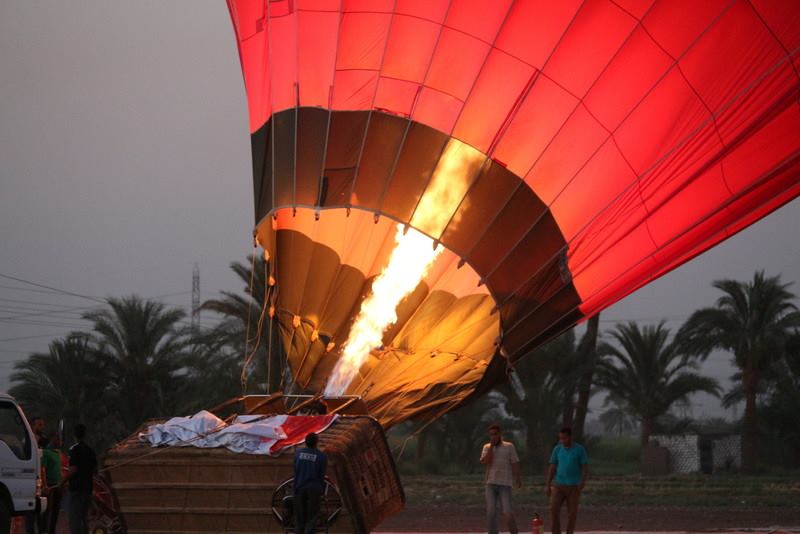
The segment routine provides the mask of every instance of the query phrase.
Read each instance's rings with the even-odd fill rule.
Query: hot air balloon
[[[694,257],[798,196],[800,189],[800,11],[792,0],[561,0],[554,2],[523,0],[228,0],[247,94],[253,163],[256,239],[268,258],[271,280],[269,303],[296,384],[305,391],[326,391],[349,346],[365,345],[366,357],[350,364],[353,377],[337,391],[361,396],[371,413],[387,427],[412,417],[436,417],[503,380],[510,367],[542,343]],[[388,310],[369,307],[370,295],[383,295],[397,292]],[[380,326],[357,341],[363,323],[383,318]]]

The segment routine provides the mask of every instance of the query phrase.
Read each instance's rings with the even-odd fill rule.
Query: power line
[[[14,315],[0,317],[0,321],[10,319],[14,319],[28,317],[37,317],[61,313],[72,311],[83,310],[96,309],[98,306],[85,306],[81,307],[71,307],[63,308],[56,310],[44,310],[36,311]]]
[[[3,278],[50,290],[60,293],[90,300],[101,303],[105,303],[105,300],[95,297],[64,290],[43,284],[0,273],[0,278]]]
[[[44,306],[55,307],[63,307],[65,304],[58,304],[46,302],[42,302],[33,300],[15,299],[0,297],[0,301],[13,303],[20,304],[24,304]]]
[[[48,290],[33,289],[15,286],[0,285],[0,288],[5,289],[9,289],[19,291],[30,292],[44,294],[49,294],[51,295],[56,294],[60,294],[58,291]]]
[[[80,313],[65,311],[73,308],[69,307],[63,307],[47,308],[16,304],[10,304],[0,303],[0,311],[18,313],[32,311],[40,313],[44,312],[63,313],[70,313],[77,316]]]
[[[82,313],[75,311],[65,311],[71,308],[62,308],[54,309],[40,308],[28,306],[16,305],[0,305],[0,311],[11,313],[18,313],[34,311],[39,313],[44,312],[76,316],[81,316]]]
[[[0,321],[12,325],[37,326],[51,328],[74,329],[85,328],[85,324],[66,323],[35,321],[26,321],[21,319],[53,315],[55,319],[70,319],[62,315],[72,312],[96,308],[96,306],[87,306],[83,307],[70,307],[48,310],[37,310],[13,315],[0,317]],[[96,297],[75,292],[5,274],[0,273],[0,278],[6,279],[33,286],[47,290],[43,291],[12,286],[1,286],[7,289],[71,296],[93,301],[100,304],[108,304],[107,300]],[[0,342],[9,342],[57,336],[59,334],[41,334],[30,336],[20,336],[0,339]],[[2,301],[40,306],[55,307],[56,305],[48,303],[15,299],[0,299]],[[146,298],[152,300],[156,300],[193,293],[191,291],[180,291]],[[171,307],[187,309],[191,306],[164,303]],[[210,328],[198,320],[195,326],[205,328]],[[188,325],[189,321],[183,320],[178,323]]]
[[[0,320],[7,319],[12,319],[24,317],[33,317],[56,314],[73,311],[96,309],[98,306],[83,306],[79,307],[62,307],[57,310],[46,310],[36,311],[3,317],[0,317]],[[34,301],[26,301],[15,299],[6,299],[0,298],[0,301],[14,302],[39,305],[52,307],[56,305]],[[173,293],[151,297],[148,299],[158,300],[169,297],[191,293],[188,291]],[[186,305],[168,304],[169,306],[179,308],[189,308]],[[107,302],[101,301],[105,304]]]
[[[51,338],[58,334],[37,334],[39,335],[25,336],[18,337],[4,338],[0,339],[0,342],[8,342],[42,338],[48,337]]]
[[[57,304],[48,302],[44,302],[32,300],[15,299],[0,297],[0,301],[22,304],[28,304],[41,306],[58,307],[63,307],[63,304]],[[190,293],[190,291],[185,291],[178,293],[174,293],[149,297],[141,297],[148,300],[158,300],[172,307],[176,307],[189,308],[189,305],[173,303],[164,301],[164,299],[178,295]],[[97,306],[88,306],[85,308],[91,308]],[[104,300],[101,303],[105,304],[108,302]]]
[[[12,325],[41,326],[48,326],[68,328],[84,328],[86,323],[70,323],[50,321],[39,321],[19,319],[0,319],[0,323],[4,323]]]
[[[0,309],[8,310],[23,311],[54,311],[70,309],[73,306],[68,306],[53,304],[49,304],[33,302],[7,303],[8,302],[3,302],[5,299],[0,298]]]

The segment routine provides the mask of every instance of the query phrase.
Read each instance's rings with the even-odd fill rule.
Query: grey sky
[[[189,308],[192,264],[199,261],[204,299],[223,289],[238,291],[242,287],[227,266],[250,252],[253,204],[246,102],[230,19],[223,0],[138,0],[131,2],[100,0],[4,0],[0,8],[0,273],[98,297],[136,293],[146,296],[172,295],[163,300]],[[719,277],[749,278],[756,269],[783,274],[787,281],[800,280],[800,247],[795,233],[800,226],[800,201],[796,200],[758,224],[623,301],[603,314],[604,328],[614,319],[667,319],[674,328],[695,308],[713,303],[716,296],[709,283]],[[92,306],[90,300],[21,290],[5,286],[34,288],[0,278],[0,389],[6,389],[12,362],[35,350],[45,350],[50,339],[82,326],[77,309],[60,314],[16,316],[64,307]],[[726,381],[732,372],[726,354],[713,354],[703,370]],[[714,399],[698,398],[695,415],[722,413]]]

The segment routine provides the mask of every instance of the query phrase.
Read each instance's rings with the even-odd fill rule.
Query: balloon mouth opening
[[[390,361],[426,355],[427,360],[446,355],[461,364],[472,358],[484,368],[495,351],[494,341],[499,334],[500,327],[494,299],[473,268],[454,252],[410,224],[360,208],[279,207],[278,208],[269,213],[256,228],[256,240],[276,267],[277,293],[285,298],[277,306],[278,319],[292,314],[292,329],[311,329],[309,340],[320,345],[322,355],[316,361],[317,372],[308,369],[308,363],[293,366],[293,373],[306,391],[316,391],[330,397],[362,393],[370,388],[368,374]],[[330,294],[316,300],[326,301],[316,310],[304,309],[304,293],[314,291],[306,286],[287,295],[280,285],[303,286],[312,269],[308,265],[324,257],[336,257],[337,266],[324,267],[317,263],[314,268],[323,270],[331,280],[323,285]],[[349,317],[343,322],[330,311],[345,298],[337,285],[345,272],[363,281],[351,303],[346,305]],[[475,333],[470,331],[475,322],[489,330],[488,340],[478,347]],[[424,315],[433,311],[439,314],[438,323],[425,325]],[[292,339],[283,339],[288,352],[294,350]],[[436,327],[443,322],[451,327]]]

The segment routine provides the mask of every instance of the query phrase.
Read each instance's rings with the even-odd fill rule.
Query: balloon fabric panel
[[[392,251],[397,225],[429,234],[433,245],[446,249],[413,292],[398,307],[398,316],[352,386],[384,422],[391,425],[410,417],[434,417],[504,378],[507,361],[523,357],[539,344],[686,261],[798,196],[800,177],[800,12],[792,0],[656,0],[531,2],[310,0],[280,1],[228,0],[248,99],[253,160],[256,232],[278,281],[273,300],[289,362],[302,388],[319,389],[335,363],[362,299]]]

